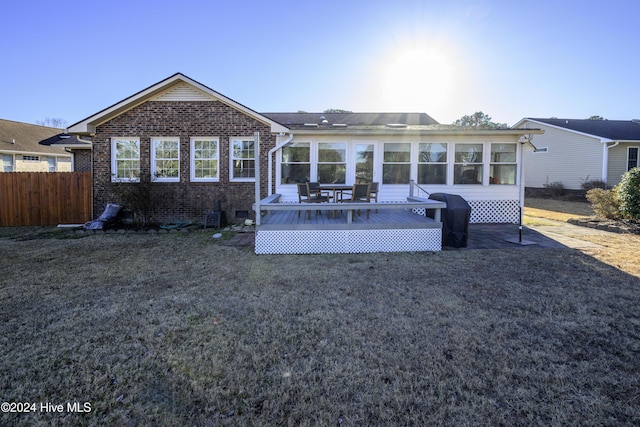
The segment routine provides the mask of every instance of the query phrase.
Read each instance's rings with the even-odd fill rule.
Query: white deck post
[[[260,225],[261,221],[261,217],[260,202],[261,198],[260,193],[260,133],[255,131],[254,136],[254,146],[255,168],[255,224]]]

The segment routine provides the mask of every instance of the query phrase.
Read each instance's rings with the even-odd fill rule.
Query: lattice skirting
[[[474,201],[468,201],[471,208],[471,212],[470,223],[519,223],[519,200],[476,200]]]
[[[471,208],[470,223],[519,223],[519,200],[477,200],[475,201],[467,201]],[[413,212],[421,215],[425,215],[425,209],[414,209]]]
[[[302,254],[325,253],[354,253],[441,251],[442,234],[441,229],[436,228],[430,229],[401,229],[377,230],[257,230],[255,238],[255,254]]]

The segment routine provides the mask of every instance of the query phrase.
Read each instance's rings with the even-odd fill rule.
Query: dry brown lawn
[[[598,249],[583,250],[588,254],[599,260],[640,278],[640,235],[609,232],[609,233],[586,234],[582,233],[569,236],[578,238],[602,246]],[[543,225],[557,225],[556,221],[565,222],[571,218],[590,217],[594,216],[593,211],[588,203],[557,200],[528,198],[525,202],[525,224],[530,226]]]
[[[209,234],[108,235],[69,239],[53,230],[0,230],[0,395],[5,402],[91,403],[90,413],[0,413],[0,425],[25,426],[65,425],[260,426],[413,426],[440,425],[463,426],[632,426],[640,424],[640,279],[576,250],[514,247],[506,250],[476,250],[423,253],[296,256],[255,256],[250,248],[224,247]]]

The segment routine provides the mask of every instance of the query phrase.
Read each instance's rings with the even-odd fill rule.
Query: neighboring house
[[[92,172],[91,157],[91,150],[92,146],[91,141],[83,140],[76,135],[72,135],[65,133],[60,133],[39,142],[42,145],[53,147],[59,147],[72,155],[72,170],[78,172]]]
[[[253,216],[252,207],[256,197],[254,133],[260,134],[259,171],[260,195],[282,194],[281,201],[297,201],[297,183],[307,180],[350,185],[360,181],[380,181],[379,201],[406,200],[412,180],[430,193],[441,192],[459,194],[470,202],[473,222],[517,222],[520,204],[519,168],[523,144],[518,143],[525,132],[519,129],[496,129],[473,130],[441,125],[424,113],[259,113],[181,74],[177,73],[69,127],[68,133],[92,139],[94,212],[101,212],[107,203],[117,201],[119,190],[140,188],[141,177],[150,179],[150,195],[154,206],[152,221],[199,220],[220,201],[227,219],[234,221]],[[530,129],[525,133],[540,133]]]
[[[0,119],[0,172],[65,172],[72,171],[72,155],[60,147],[51,147],[40,145],[40,141],[58,134],[63,130],[54,128]]]
[[[529,150],[524,154],[525,162],[524,166],[525,186],[535,188],[542,188],[547,184],[558,182],[568,189],[580,189],[583,182],[595,180],[601,180],[612,186],[620,182],[621,176],[630,169],[639,166],[640,136],[640,120],[592,120],[525,118],[514,124],[514,128],[526,129],[530,127],[545,130],[544,134],[536,136],[532,142],[538,150]]]

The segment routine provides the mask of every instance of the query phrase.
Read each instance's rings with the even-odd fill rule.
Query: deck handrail
[[[430,194],[430,193],[415,182],[416,181],[412,179],[411,181],[410,179],[410,188],[409,193],[410,191],[410,197],[414,196],[414,188],[416,188],[427,195],[428,197]]]
[[[293,202],[291,203],[279,203],[280,194],[274,194],[260,201],[260,211],[281,210],[288,210],[305,211],[318,210],[322,211],[343,210],[345,209],[349,211],[367,209],[427,209],[435,211],[434,217],[434,221],[440,222],[441,216],[441,209],[445,209],[447,205],[445,202],[417,197],[407,197],[407,201],[391,202],[352,202],[346,203],[342,202],[302,203]],[[260,215],[256,215],[256,225],[260,225],[259,220]],[[255,212],[256,205],[254,203],[253,208]]]

